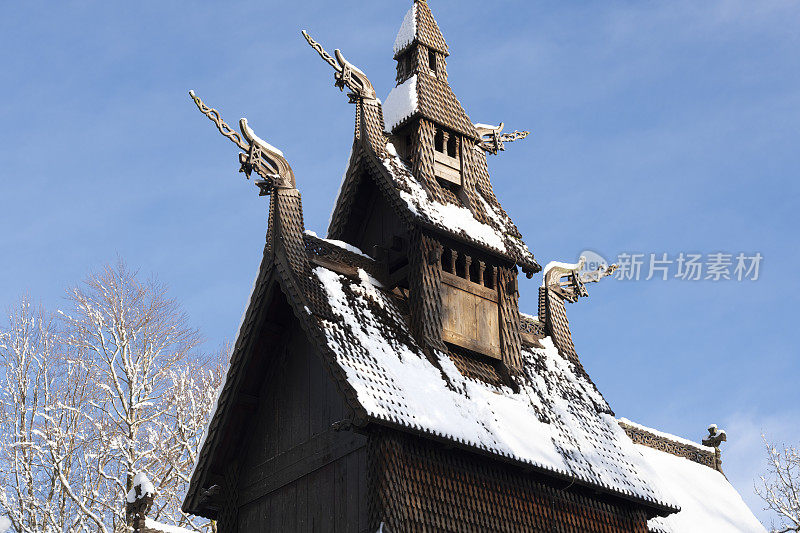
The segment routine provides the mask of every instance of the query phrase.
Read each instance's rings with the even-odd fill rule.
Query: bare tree
[[[52,319],[46,316],[42,307],[34,306],[26,296],[9,313],[7,330],[0,332],[0,376],[2,384],[0,388],[0,504],[7,514],[13,528],[20,532],[36,532],[45,530],[54,522],[56,508],[53,472],[41,467],[41,462],[38,456],[38,415],[53,407],[54,403],[52,396],[56,337]]]
[[[771,510],[778,515],[781,525],[773,530],[779,533],[794,532],[800,531],[800,454],[796,447],[778,446],[767,441],[766,437],[762,435],[766,449],[768,458],[767,474],[760,477],[761,483],[756,488],[756,493],[764,500],[767,509]]]
[[[77,531],[110,533],[126,530],[125,497],[137,473],[145,471],[156,484],[156,504],[151,514],[161,521],[207,531],[211,526],[207,521],[182,514],[180,505],[227,360],[223,353],[203,357],[195,352],[201,336],[190,326],[179,304],[168,296],[165,287],[153,279],[144,280],[120,262],[107,266],[67,292],[69,307],[56,322],[25,299],[0,337],[0,376],[3,388],[0,394],[0,514],[7,511],[13,530],[21,533]]]

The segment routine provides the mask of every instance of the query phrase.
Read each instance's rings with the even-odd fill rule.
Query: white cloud
[[[10,520],[6,517],[0,517],[0,533],[4,533],[8,530],[10,529],[11,525]]]

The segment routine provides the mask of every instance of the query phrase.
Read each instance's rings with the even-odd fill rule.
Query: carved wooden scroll
[[[295,179],[291,167],[281,151],[267,143],[258,137],[249,126],[246,119],[242,118],[239,123],[241,135],[233,130],[222,118],[220,113],[215,109],[209,107],[191,90],[190,95],[200,111],[214,123],[221,134],[238,146],[244,153],[239,154],[240,167],[239,171],[245,173],[248,179],[253,171],[264,179],[256,181],[261,196],[268,195],[276,188],[295,189]]]
[[[320,56],[327,63],[335,70],[335,86],[342,90],[346,87],[352,91],[349,96],[352,103],[359,99],[370,100],[377,100],[375,89],[365,74],[359,69],[346,60],[339,49],[334,50],[335,59],[326,52],[322,46],[318,43],[303,29],[302,33],[304,37],[309,44]]]
[[[479,147],[489,153],[496,155],[501,151],[505,150],[505,143],[524,139],[531,133],[527,131],[516,131],[509,133],[501,133],[504,128],[504,122],[497,126],[489,126],[476,123],[475,128],[482,140],[478,143]]]

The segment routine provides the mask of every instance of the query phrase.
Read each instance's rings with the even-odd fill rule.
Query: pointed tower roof
[[[387,130],[391,132],[405,125],[417,116],[421,116],[443,126],[447,127],[474,140],[481,139],[471,121],[447,81],[425,74],[415,74],[390,92],[384,104],[384,111]]]
[[[428,5],[425,0],[415,0],[411,8],[406,14],[394,44],[394,57],[397,58],[414,43],[422,44],[445,55],[449,55],[449,49]]]
[[[491,186],[483,138],[462,107],[448,83],[443,49],[447,47],[425,1],[417,0],[407,15],[399,36],[399,63],[406,61],[409,70],[384,103],[377,99],[372,85],[363,71],[348,62],[339,51],[333,57],[305,32],[308,43],[333,69],[337,87],[350,89],[350,102],[357,104],[355,137],[351,155],[329,224],[328,233],[329,238],[349,241],[352,226],[363,227],[364,207],[359,195],[365,181],[372,181],[403,224],[409,228],[413,226],[427,228],[516,263],[529,275],[541,269],[512,220],[499,203]],[[434,133],[437,126],[463,136],[461,149],[463,181],[459,191],[454,192],[438,182],[434,174]],[[410,135],[421,152],[413,157],[401,145],[409,136],[409,132],[420,126],[413,119],[426,120],[425,132],[421,138],[418,132]],[[426,48],[425,42],[432,43],[439,48]],[[431,41],[431,35],[440,36]]]
[[[394,46],[394,59],[401,63],[408,63],[403,75],[398,77],[398,86],[389,94],[384,105],[384,112],[387,131],[392,131],[406,124],[418,115],[475,140],[481,139],[472,122],[449,85],[447,78],[445,58],[449,55],[449,49],[428,5],[425,0],[416,0],[405,17],[396,38]],[[428,58],[429,51],[432,57]]]

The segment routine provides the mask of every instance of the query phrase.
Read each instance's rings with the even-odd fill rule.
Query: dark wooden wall
[[[371,462],[379,473],[376,478],[375,522],[383,521],[392,532],[422,531],[475,532],[628,533],[648,533],[645,509],[563,482],[555,483],[531,472],[525,472],[518,467],[493,461],[462,450],[446,448],[434,442],[389,430],[374,435],[370,443]]]
[[[332,424],[350,417],[349,410],[328,373],[295,321],[278,353],[277,366],[265,381],[259,395],[259,407],[248,426],[243,443],[237,494],[238,510],[238,532],[296,531],[353,532],[368,531],[367,500],[366,437],[349,431],[334,431]]]

